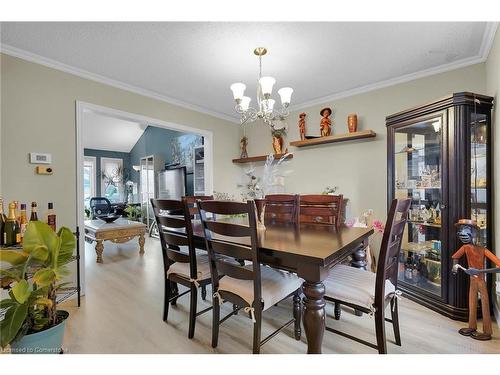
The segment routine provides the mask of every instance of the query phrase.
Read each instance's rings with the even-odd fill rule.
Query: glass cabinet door
[[[419,288],[441,297],[441,279],[442,275],[441,264],[442,224],[441,206],[443,202],[442,189],[442,116],[434,118],[395,129],[394,138],[394,197],[401,199],[411,198],[412,202],[401,248],[398,279],[414,287]]]
[[[482,246],[488,246],[487,225],[488,190],[488,165],[487,161],[488,143],[487,135],[488,133],[488,117],[484,114],[477,113],[471,115],[470,141],[471,185],[471,199],[470,206],[471,208],[470,217],[477,222],[480,228],[479,241]]]

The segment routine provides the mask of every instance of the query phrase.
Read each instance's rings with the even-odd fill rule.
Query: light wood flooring
[[[251,353],[252,335],[252,321],[243,313],[226,321],[221,327],[218,349],[211,348],[211,311],[198,317],[194,340],[187,339],[189,294],[180,298],[176,307],[171,307],[168,324],[162,321],[163,290],[163,276],[161,252],[159,241],[147,238],[145,255],[140,257],[136,240],[128,244],[116,245],[106,242],[103,256],[104,264],[95,264],[95,254],[93,245],[86,244],[86,295],[82,299],[82,306],[78,308],[74,299],[61,305],[70,312],[64,342],[65,353]],[[402,341],[402,347],[394,345],[391,325],[387,323],[388,353],[500,353],[500,332],[494,322],[494,339],[487,342],[480,342],[458,335],[457,330],[465,324],[451,320],[404,298],[400,302],[400,314]],[[333,306],[327,304],[327,324],[375,342],[374,322],[369,316],[357,317],[348,310],[344,310],[340,322],[332,318]],[[306,353],[305,337],[300,341],[293,340],[292,325],[262,347],[262,353]],[[323,343],[323,353],[363,353],[376,354],[375,350],[326,331]],[[263,337],[292,317],[291,301],[286,301],[264,312]],[[201,301],[200,295],[199,309],[209,306],[211,298],[209,293],[206,301]],[[222,309],[230,312],[229,303]]]

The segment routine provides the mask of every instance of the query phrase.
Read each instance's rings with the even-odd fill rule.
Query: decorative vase
[[[23,336],[20,340],[15,341],[10,344],[12,354],[60,354],[62,351],[62,343],[66,321],[69,316],[69,312],[62,310],[58,310],[57,314],[61,321],[57,325],[45,330]]]
[[[357,131],[357,127],[358,123],[357,114],[353,113],[348,115],[348,127],[349,133],[352,133]]]
[[[284,144],[283,137],[281,136],[273,136],[273,143],[272,141],[273,149],[275,154],[283,154],[284,152],[283,146]]]

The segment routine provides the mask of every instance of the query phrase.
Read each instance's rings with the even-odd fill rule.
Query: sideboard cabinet
[[[493,97],[465,92],[460,92],[430,103],[391,115],[386,118],[388,137],[388,204],[395,198],[411,198],[412,203],[400,253],[398,286],[407,297],[453,319],[468,320],[468,278],[462,271],[453,276],[451,256],[461,245],[456,236],[455,223],[461,218],[473,218],[480,226],[480,241],[483,246],[492,249],[493,220],[491,183],[492,179],[491,114]],[[467,264],[464,258],[462,264]]]

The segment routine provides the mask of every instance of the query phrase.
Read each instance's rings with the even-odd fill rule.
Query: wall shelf
[[[233,159],[232,162],[241,164],[242,163],[248,163],[262,161],[266,161],[268,156],[269,155],[263,155],[259,156],[256,156],[244,158]],[[286,154],[275,154],[274,156],[275,160],[279,159],[285,155]],[[293,154],[289,152],[287,159],[288,160],[293,158]]]
[[[376,137],[376,133],[372,130],[364,130],[356,132],[343,134],[334,135],[323,137],[321,137],[303,140],[290,142],[290,145],[297,147],[303,147],[315,145],[332,143],[348,141],[367,138],[371,138]]]

